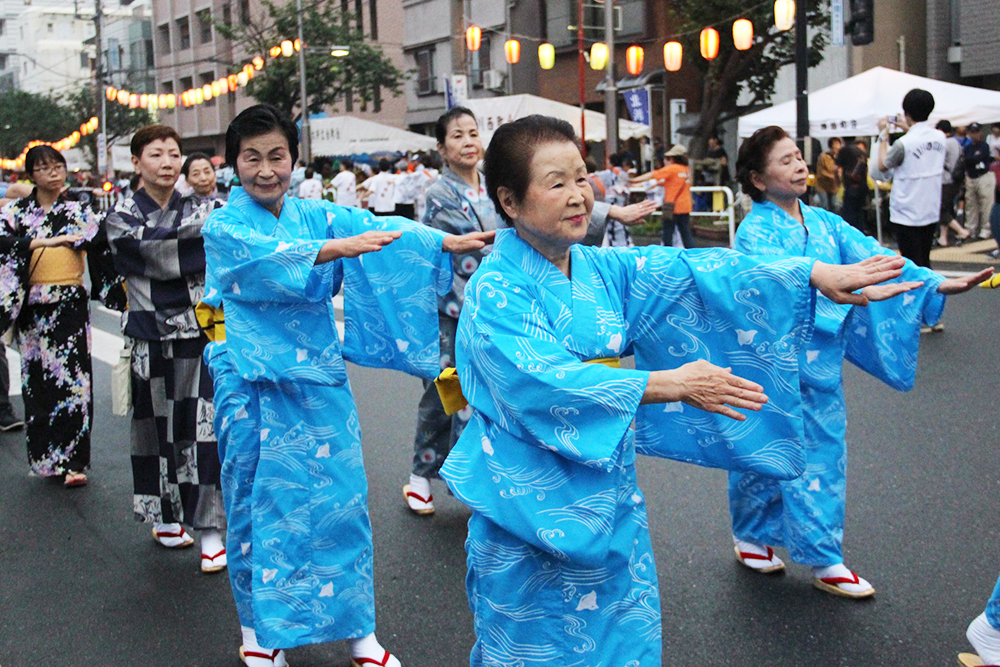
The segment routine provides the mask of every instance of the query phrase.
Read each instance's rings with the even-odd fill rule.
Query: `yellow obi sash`
[[[29,283],[33,285],[82,285],[85,252],[66,247],[47,247],[35,249],[32,253]]]
[[[222,342],[226,340],[223,308],[216,308],[200,301],[195,307],[196,316],[202,330],[211,342]]]
[[[435,385],[440,397],[446,414],[453,415],[469,404],[462,392],[456,368],[450,367],[445,369],[435,380]],[[621,368],[620,357],[610,357],[588,360],[583,363],[601,364],[613,368]]]

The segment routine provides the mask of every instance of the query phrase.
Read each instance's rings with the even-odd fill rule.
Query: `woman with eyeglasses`
[[[120,279],[110,268],[110,255],[100,230],[98,214],[64,194],[67,174],[65,158],[55,149],[44,144],[27,151],[24,168],[35,186],[30,195],[6,204],[0,211],[0,327],[6,331],[13,325],[21,354],[22,389],[27,425],[26,436],[30,475],[46,477],[63,476],[65,487],[85,486],[90,462],[90,436],[93,410],[88,293],[83,284],[84,258],[90,250],[91,282],[98,298],[120,308],[124,305]]]

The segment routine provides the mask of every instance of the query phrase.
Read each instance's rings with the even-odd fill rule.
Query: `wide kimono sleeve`
[[[463,392],[481,418],[530,447],[554,453],[572,462],[607,472],[617,464],[630,426],[635,417],[648,380],[648,372],[586,363],[570,352],[557,337],[542,306],[522,288],[511,289],[502,274],[489,272],[471,284],[466,296],[473,301],[472,308],[463,311],[460,321],[456,360]]]
[[[108,308],[119,311],[125,311],[127,307],[127,297],[124,285],[124,278],[115,268],[114,258],[107,235],[106,216],[98,213],[87,207],[85,213],[91,220],[97,231],[87,242],[84,247],[87,252],[87,262],[89,275],[91,282],[91,299],[99,301]]]
[[[866,307],[854,307],[846,320],[844,330],[846,359],[897,390],[906,391],[911,389],[915,383],[921,324],[936,324],[943,313],[946,297],[936,291],[944,278],[930,269],[918,266],[907,259],[902,275],[895,281],[923,281],[923,287],[885,301],[871,303]],[[836,233],[841,250],[843,263],[855,263],[876,255],[895,253],[883,247],[873,238],[865,235],[837,216],[826,212],[822,213]]]
[[[669,248],[652,247],[621,252],[618,256],[626,263],[627,299],[625,311],[638,369],[671,369],[702,359],[762,385],[769,401],[760,412],[746,411],[747,419],[741,422],[679,403],[640,406],[636,423],[636,447],[638,452],[713,467],[757,472],[778,479],[795,479],[804,469],[802,408],[800,383],[800,348],[812,335],[815,298],[809,283],[813,261],[802,257],[765,261],[728,250],[681,251]]]
[[[27,292],[32,252],[30,248],[31,238],[18,235],[17,213],[22,200],[16,200],[6,204],[0,211],[0,307],[0,333],[6,332],[16,320],[23,305]]]
[[[126,200],[117,205],[114,211],[107,216],[106,232],[114,255],[115,267],[124,276],[137,275],[156,280],[172,280],[205,272],[205,258],[203,250],[202,227],[208,212],[197,206],[194,213],[181,220],[179,225],[147,225],[134,200]]]
[[[428,380],[435,378],[440,371],[439,358],[438,294],[446,293],[452,284],[451,256],[441,250],[445,233],[400,217],[377,217],[366,211],[329,204],[330,236],[336,238],[354,236],[370,231],[402,231],[401,237],[379,251],[343,260],[344,308],[344,355],[347,360],[365,366],[394,369]]]
[[[249,218],[231,206],[215,211],[204,228],[207,291],[205,301],[214,305],[221,297],[226,313],[227,347],[237,374],[249,381],[283,382],[339,386],[347,380],[335,325],[332,296],[337,276],[338,262],[314,265],[325,239],[305,238],[281,238],[260,233]]]

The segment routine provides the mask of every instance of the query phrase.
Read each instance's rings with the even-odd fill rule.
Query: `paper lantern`
[[[99,119],[95,116],[88,121],[91,126],[91,130],[92,132],[98,128],[99,124]]]
[[[253,67],[258,71],[262,69],[264,65],[264,59],[259,56],[255,56],[252,61]]]
[[[719,51],[720,39],[718,31],[710,26],[701,31],[700,38],[700,50],[702,57],[707,60],[711,60],[718,56]]]
[[[297,38],[296,38],[293,43],[294,50],[297,52],[301,50],[302,46],[302,42]]]
[[[139,107],[145,110],[148,106],[148,94],[140,94],[139,97]]]
[[[467,47],[469,51],[477,51],[480,49],[481,41],[481,30],[478,26],[472,25],[467,28],[465,34]]]
[[[106,97],[108,101],[113,101],[116,99],[118,92],[114,87],[106,87]]]
[[[519,62],[520,56],[520,42],[515,39],[510,39],[505,42],[504,48],[506,60],[509,64],[515,64]]]
[[[77,131],[74,131],[71,136],[72,143],[76,143],[80,141],[81,133]]]
[[[154,111],[159,108],[158,103],[158,96],[154,94],[149,94],[147,98],[147,105],[148,109]]]
[[[604,70],[607,64],[609,54],[607,45],[601,42],[597,42],[592,45],[590,52],[590,67],[594,70]]]
[[[282,55],[282,50],[280,46],[274,46],[269,50],[269,54],[272,58],[276,58]]]
[[[237,75],[238,85],[241,87],[245,87],[248,82],[248,76],[244,70]]]
[[[348,48],[339,47],[331,50],[330,54],[332,57],[341,58],[348,56],[350,52]]]
[[[775,25],[778,30],[785,31],[790,30],[794,25],[796,10],[796,6],[794,0],[776,0],[774,4]]]
[[[176,105],[176,99],[175,95],[171,94],[166,94],[166,107],[169,109],[174,109]]]
[[[139,98],[137,94],[129,94],[128,99],[128,104],[130,108],[138,108],[139,104]]]
[[[232,74],[227,77],[227,84],[230,92],[235,92],[239,86],[238,79],[238,75]]]
[[[203,88],[197,88],[193,90],[193,96],[194,96],[193,100],[194,104],[201,104],[205,101],[204,90]]]
[[[213,98],[213,94],[212,85],[205,83],[201,89],[202,93],[202,97],[205,101],[209,101]]]
[[[164,94],[159,94],[157,99],[159,108],[166,108],[166,95]]]
[[[538,51],[538,56],[540,67],[545,70],[549,70],[554,67],[555,59],[555,47],[550,43],[545,43],[539,44]]]
[[[117,100],[119,104],[128,105],[130,96],[128,91],[123,90],[119,90],[117,96]]]
[[[681,43],[676,41],[670,41],[665,44],[663,49],[665,69],[672,72],[676,72],[681,68],[683,55],[683,47]]]
[[[210,85],[211,93],[211,97],[220,97],[222,89],[220,85],[219,81],[213,81]],[[210,96],[206,95],[206,99]]]
[[[733,38],[735,49],[743,51],[748,50],[753,46],[754,34],[753,25],[751,21],[746,19],[739,19],[733,23]]]
[[[626,50],[626,70],[633,76],[637,76],[642,72],[644,64],[644,50],[641,46],[633,45]]]
[[[294,46],[292,40],[283,40],[280,46],[282,55],[286,57],[291,57],[294,53]]]

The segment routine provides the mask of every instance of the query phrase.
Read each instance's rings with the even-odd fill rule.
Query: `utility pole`
[[[807,161],[811,161],[812,146],[809,137],[810,130],[808,100],[808,42],[806,8],[806,2],[800,0],[796,3],[795,30],[795,56],[796,100],[797,118],[796,133],[800,143],[800,148]]]
[[[104,66],[102,33],[103,29],[103,0],[95,0],[96,47],[95,82],[95,90],[100,108],[100,134],[98,135],[97,148],[98,171],[102,178],[106,177],[108,164],[107,157],[108,150],[107,133],[107,100],[104,91]]]
[[[297,0],[297,28],[299,45],[298,60],[298,66],[300,82],[300,91],[302,115],[302,129],[301,133],[302,157],[308,165],[311,160],[311,141],[309,115],[307,100],[306,71],[305,55],[306,45],[303,36],[302,0]]]
[[[582,155],[587,156],[585,112],[586,109],[585,104],[586,95],[585,90],[585,73],[584,54],[585,50],[584,29],[584,0],[578,0],[578,22],[577,26],[578,40],[578,69],[579,91],[579,99],[581,118],[581,133],[580,138]]]
[[[615,75],[615,36],[614,3],[610,0],[604,0],[605,39],[608,51],[608,62],[606,67],[604,101],[607,134],[605,156],[606,160],[618,151],[617,93]]]

